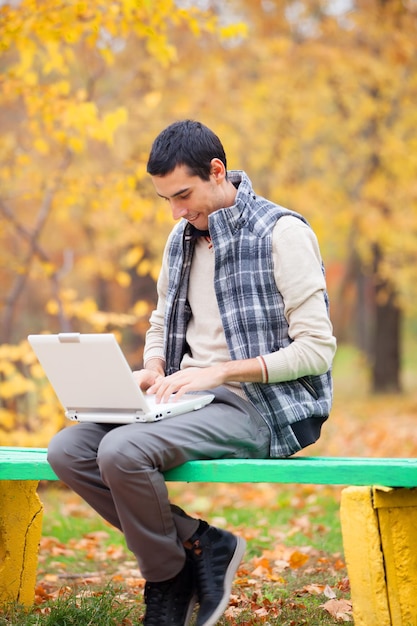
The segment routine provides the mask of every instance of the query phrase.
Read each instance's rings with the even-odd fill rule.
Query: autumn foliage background
[[[29,333],[69,331],[116,333],[132,367],[140,367],[144,334],[155,299],[155,285],[163,244],[172,224],[169,208],[156,198],[145,171],[151,140],[171,121],[187,117],[201,120],[216,131],[226,147],[229,169],[246,169],[258,193],[307,216],[318,236],[327,269],[332,318],[342,357],[355,348],[356,378],[351,389],[390,393],[390,408],[403,406],[398,394],[415,389],[405,367],[416,338],[417,248],[417,4],[412,0],[303,0],[159,1],[135,0],[91,1],[23,0],[0,4],[0,445],[45,446],[54,432],[65,425],[64,414],[25,339]],[[407,419],[415,417],[415,403],[407,401]],[[336,409],[342,400],[336,387]],[[334,454],[344,453],[335,443]]]

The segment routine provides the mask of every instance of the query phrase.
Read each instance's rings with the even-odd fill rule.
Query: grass
[[[284,536],[288,545],[310,545],[317,549],[335,552],[343,550],[339,514],[340,488],[325,486],[252,484],[238,485],[216,485],[214,493],[212,485],[195,483],[188,487],[185,494],[183,485],[168,485],[172,501],[185,501],[187,511],[197,517],[208,518],[219,526],[228,524],[236,528],[256,528],[259,536],[248,539],[250,557],[266,545],[272,540],[276,540],[276,528]],[[69,545],[74,538],[104,532],[103,543],[104,547],[123,543],[122,535],[87,508],[77,496],[51,484],[41,489],[41,496],[45,509],[43,533],[47,537],[56,537],[61,543]],[[70,515],[74,504],[78,504],[78,515]]]
[[[47,626],[118,626],[128,623],[127,620],[132,612],[132,608],[124,603],[118,594],[117,590],[108,585],[101,593],[93,593],[85,591],[81,593],[64,593],[53,602],[44,607],[42,612],[36,609],[28,612],[21,608],[13,605],[6,608],[4,614],[0,616],[0,626],[5,626],[11,624],[15,626],[37,626],[41,624]]]

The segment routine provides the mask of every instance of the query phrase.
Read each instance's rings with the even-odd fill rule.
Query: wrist
[[[257,358],[249,358],[251,359],[233,360],[220,364],[223,383],[236,382],[268,382],[268,372],[266,364],[263,359],[261,360]]]
[[[267,384],[269,381],[268,369],[265,360],[263,356],[260,355],[256,357],[257,360],[260,365],[262,374],[262,383]]]
[[[149,370],[163,376],[165,375],[165,361],[156,357],[154,357],[145,362],[144,367],[147,370]]]

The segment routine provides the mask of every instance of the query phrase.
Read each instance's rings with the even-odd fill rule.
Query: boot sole
[[[184,623],[184,626],[188,626],[191,620],[195,606],[197,602],[197,596],[195,593],[191,599],[188,607],[187,612]]]
[[[224,594],[216,609],[208,619],[198,626],[214,626],[222,615],[229,604],[233,581],[237,570],[244,555],[246,547],[246,542],[243,538],[238,536],[235,551],[227,569],[224,581]]]

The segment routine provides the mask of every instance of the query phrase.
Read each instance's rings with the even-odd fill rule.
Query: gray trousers
[[[136,557],[143,576],[152,583],[166,580],[176,575],[183,567],[185,560],[183,542],[190,538],[197,529],[199,522],[176,506],[170,503],[163,472],[193,459],[238,458],[266,458],[269,454],[270,435],[268,426],[254,407],[223,387],[214,389],[215,400],[208,406],[193,412],[152,423],[140,423],[118,426],[103,424],[80,423],[61,431],[51,440],[48,451],[48,460],[58,477],[93,507],[103,518],[123,532],[127,545]]]

